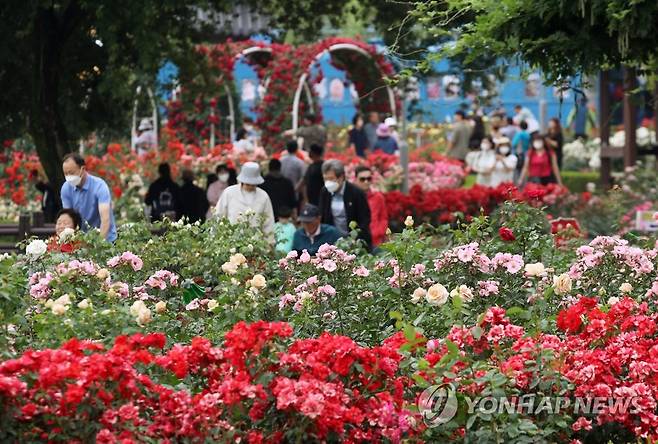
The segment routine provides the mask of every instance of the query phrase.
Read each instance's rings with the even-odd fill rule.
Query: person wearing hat
[[[157,142],[155,134],[153,130],[153,126],[149,118],[145,118],[140,121],[138,129],[138,136],[135,140],[135,147],[137,148],[138,154],[143,154],[157,146]]]
[[[227,218],[232,224],[246,219],[255,228],[260,229],[271,238],[274,230],[274,216],[271,202],[267,192],[257,187],[265,181],[261,175],[259,163],[254,162],[245,162],[237,178],[238,184],[227,187],[221,195],[216,207],[215,215],[220,218]]]
[[[395,139],[391,135],[391,131],[389,127],[386,123],[383,123],[378,126],[376,134],[377,134],[377,139],[374,145],[373,150],[374,152],[378,151],[382,151],[387,154],[395,154],[398,150],[398,145]]]
[[[400,141],[399,134],[397,130],[397,122],[395,118],[396,117],[387,117],[384,122],[389,128],[391,136],[396,142],[399,146],[400,145]]]
[[[321,214],[320,210],[317,206],[310,204],[305,204],[298,218],[302,226],[294,233],[293,240],[292,250],[296,251],[301,254],[305,250],[311,255],[315,255],[319,249],[324,244],[334,245],[342,236],[334,226],[321,223]]]
[[[514,174],[517,167],[518,159],[516,155],[511,150],[511,143],[509,138],[505,137],[501,137],[493,140],[496,146],[496,161],[491,176],[491,186],[495,187],[503,183],[514,183]]]

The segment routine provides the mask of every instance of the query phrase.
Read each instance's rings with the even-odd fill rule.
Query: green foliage
[[[651,0],[629,2],[622,0],[588,0],[574,1],[550,0],[538,2],[531,0],[426,0],[418,2],[411,16],[437,38],[448,35],[456,37],[455,44],[444,48],[435,58],[462,55],[468,63],[492,55],[510,60],[519,58],[534,68],[540,68],[550,81],[557,81],[581,73],[590,74],[597,73],[602,67],[626,64],[635,67],[646,67],[651,70],[657,66],[658,4]]]
[[[599,174],[595,172],[562,171],[561,174],[563,183],[570,191],[574,193],[583,192],[587,190],[587,183],[599,183]]]

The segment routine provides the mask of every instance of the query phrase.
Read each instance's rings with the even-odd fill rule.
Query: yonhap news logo
[[[424,390],[418,400],[417,406],[425,424],[429,427],[434,427],[449,422],[456,414],[459,406],[454,387],[449,384],[444,385],[433,385]]]
[[[502,397],[477,397],[471,398],[462,394],[458,398],[452,385],[432,385],[421,393],[417,403],[419,411],[426,425],[431,428],[447,423],[454,418],[460,406],[459,399],[463,401],[463,409],[469,416],[475,413],[488,414],[517,414],[531,416],[543,414],[558,414],[563,411],[577,415],[597,415],[602,413],[619,414],[636,414],[642,410],[642,398],[633,396],[576,398],[566,397],[550,397],[534,394],[526,394],[518,396]]]

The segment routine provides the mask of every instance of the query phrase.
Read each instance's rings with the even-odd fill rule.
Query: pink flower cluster
[[[460,163],[447,159],[443,160],[436,160],[432,162],[413,162],[409,163],[409,182],[410,186],[418,185],[427,190],[433,190],[455,188],[459,187],[463,182],[466,175],[464,168]]]
[[[497,295],[499,291],[499,282],[491,280],[485,281],[479,281],[478,283],[479,291],[479,295],[484,297],[492,295]]]
[[[29,280],[30,290],[30,294],[33,298],[38,299],[47,299],[51,295],[52,291],[49,285],[53,279],[53,275],[49,272],[41,273],[43,272],[38,272],[31,275]]]
[[[107,261],[107,266],[112,268],[116,267],[121,264],[127,263],[132,267],[134,271],[140,271],[143,267],[143,261],[136,255],[129,251],[126,251],[120,255],[113,257]]]
[[[179,278],[176,274],[166,270],[159,270],[152,275],[146,280],[145,285],[155,289],[163,290],[167,288],[167,283],[174,287],[178,286]]]
[[[524,266],[524,261],[522,256],[509,253],[496,253],[492,259],[480,251],[478,242],[474,242],[469,244],[456,247],[446,251],[434,263],[436,271],[439,271],[451,264],[467,264],[472,266],[477,270],[483,273],[492,273],[501,268],[511,274],[517,274]]]
[[[71,262],[58,264],[56,268],[57,273],[61,275],[73,272],[90,275],[95,275],[98,271],[98,267],[95,263],[90,261],[86,261],[72,260]]]
[[[594,239],[587,245],[579,247],[576,251],[579,258],[576,262],[572,264],[569,270],[569,274],[572,279],[578,279],[582,277],[584,273],[597,267],[605,263],[606,259],[610,259],[614,263],[616,268],[622,269],[625,264],[636,276],[642,275],[646,275],[654,271],[655,267],[653,262],[658,254],[658,250],[654,249],[646,250],[636,247],[629,246],[627,241],[618,237],[600,236]]]
[[[326,302],[328,298],[336,295],[336,289],[329,284],[319,285],[319,280],[317,275],[313,275],[303,282],[294,288],[294,295],[289,293],[284,294],[280,299],[279,304],[279,308],[282,309],[292,304],[294,310],[298,312],[302,310],[304,302],[308,300],[320,302]]]

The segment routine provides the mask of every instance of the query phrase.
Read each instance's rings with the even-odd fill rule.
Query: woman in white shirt
[[[490,186],[495,187],[502,183],[513,183],[514,179],[514,174],[518,161],[518,157],[511,152],[511,144],[509,139],[505,137],[500,138],[495,140],[496,146],[496,160],[492,172]]]
[[[220,218],[227,218],[231,223],[246,220],[255,228],[261,229],[263,233],[273,240],[274,220],[273,208],[268,194],[257,186],[264,182],[260,172],[260,166],[254,162],[246,162],[242,167],[241,171],[237,178],[238,184],[230,186],[224,190],[216,206],[215,215]]]
[[[496,155],[494,149],[493,141],[490,136],[485,136],[480,143],[480,149],[469,153],[466,158],[466,164],[471,170],[477,173],[476,184],[484,186],[491,186],[492,174],[496,161]]]

